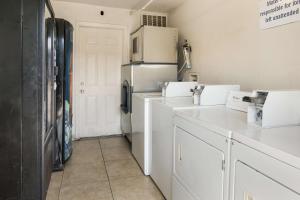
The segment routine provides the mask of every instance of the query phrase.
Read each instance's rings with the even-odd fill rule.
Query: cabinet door
[[[233,200],[300,200],[300,195],[294,192],[283,185],[270,178],[248,166],[240,162],[236,162],[235,173],[234,196]]]
[[[177,128],[175,133],[174,170],[174,175],[189,191],[194,196],[198,199],[217,200],[223,200],[224,173],[223,168],[224,156],[223,152],[219,150],[211,145],[178,128]],[[208,131],[210,130],[203,129],[203,131]]]

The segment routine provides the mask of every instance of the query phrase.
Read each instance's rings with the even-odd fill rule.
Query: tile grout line
[[[122,177],[113,177],[114,180],[117,180],[129,178],[133,178],[143,176],[145,176],[142,170],[138,164],[136,160],[133,156],[133,155],[130,151],[129,149],[129,151],[131,156],[131,158],[124,158],[109,160],[105,160],[103,159],[106,167],[106,164],[110,162],[127,161],[132,161],[137,164],[138,168],[141,172],[141,175],[134,175]],[[111,136],[108,138],[113,138],[116,136]],[[102,149],[101,143],[100,142],[101,151]],[[120,147],[125,149],[125,147],[121,147],[120,145]],[[115,147],[111,147],[112,150]],[[108,175],[109,180],[111,180],[109,176]],[[109,149],[108,147],[107,149]],[[127,150],[127,147],[126,148]]]
[[[58,200],[60,200],[61,190],[64,176],[64,168],[62,172],[62,177],[60,183],[59,191],[58,196]]]
[[[104,158],[101,144],[100,140],[100,136],[98,139],[98,143],[100,148],[101,155],[104,163],[105,170],[108,180],[108,182],[110,189],[112,197],[113,200],[115,199],[114,196],[111,185],[110,179],[108,174],[107,169],[106,163]]]

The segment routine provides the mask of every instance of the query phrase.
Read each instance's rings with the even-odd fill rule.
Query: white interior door
[[[97,27],[79,27],[79,64],[76,71],[77,72],[76,89],[78,99],[77,104],[78,111],[76,119],[77,137],[92,137],[105,135],[120,134],[120,96],[122,52],[123,46],[123,30]]]

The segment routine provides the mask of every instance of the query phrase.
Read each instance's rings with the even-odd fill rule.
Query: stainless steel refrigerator
[[[132,93],[151,92],[160,92],[162,83],[166,82],[177,81],[177,64],[166,64],[144,63],[138,64],[131,64],[123,65],[121,69],[121,129],[123,134],[125,134],[129,141],[131,141],[132,135],[131,121],[132,105]]]

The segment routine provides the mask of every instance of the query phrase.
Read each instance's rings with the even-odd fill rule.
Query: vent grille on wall
[[[147,26],[152,26],[163,27],[167,27],[167,16],[163,16],[149,15],[142,15],[142,25]]]

